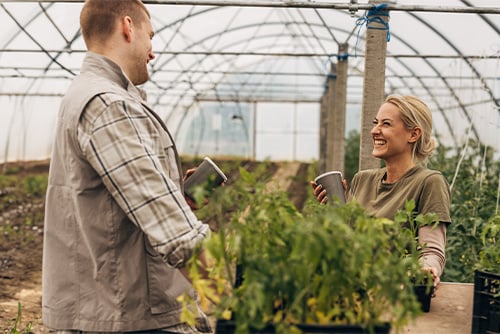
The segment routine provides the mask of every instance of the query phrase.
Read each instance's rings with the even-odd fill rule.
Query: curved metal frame
[[[218,39],[225,34],[244,29],[254,29],[254,35],[246,38],[219,46],[218,50],[229,50],[233,47],[243,45],[238,55],[253,54],[259,49],[250,51],[245,44],[250,39],[277,39],[283,35],[273,34],[258,34],[261,28],[272,25],[281,25],[284,31],[294,26],[297,31],[288,31],[287,38],[299,38],[305,41],[315,40],[318,47],[327,52],[324,42],[339,44],[336,33],[340,32],[347,35],[346,44],[353,36],[356,29],[348,30],[327,25],[319,10],[327,8],[332,10],[349,9],[343,14],[352,15],[361,9],[369,9],[371,5],[336,4],[301,2],[262,2],[257,3],[219,0],[219,1],[150,1],[145,0],[146,4],[164,4],[168,5],[185,4],[193,4],[186,15],[174,21],[163,24],[157,31],[157,35],[164,30],[173,29],[174,35],[180,33],[182,25],[187,24],[189,19],[214,11],[226,6],[256,6],[287,9],[296,8],[301,21],[295,19],[291,16],[281,22],[262,21],[238,26],[233,26],[229,23],[219,31],[196,41],[192,41],[183,48],[185,52],[204,44],[213,39],[212,45],[216,45]],[[43,72],[49,72],[53,64],[73,76],[75,71],[66,67],[58,60],[63,52],[67,52],[80,37],[80,33],[78,29],[71,39],[67,39],[47,11],[56,2],[83,2],[77,0],[73,1],[42,1],[49,3],[46,7],[40,3],[40,10],[22,25],[1,2],[0,6],[11,18],[20,29],[4,43],[5,48],[23,32],[50,58]],[[414,6],[410,12],[410,6],[389,5],[388,10],[402,10],[428,28],[447,45],[452,48],[465,63],[485,90],[500,114],[499,100],[473,63],[439,30],[432,26],[432,24],[411,11],[433,11],[433,7]],[[65,47],[54,55],[37,42],[25,29],[41,15],[44,15],[64,39],[66,43]],[[474,122],[468,110],[469,104],[463,102],[446,77],[423,55],[419,55],[417,49],[413,47],[410,42],[392,33],[400,42],[414,52],[416,57],[420,56],[427,66],[433,71],[456,102],[460,110],[469,122]],[[195,60],[175,76],[172,82],[176,82],[193,67],[205,74],[213,72],[224,63],[234,63],[237,59],[237,55],[225,56],[207,69],[204,60],[216,53],[213,49],[207,48],[206,54],[195,55]],[[433,91],[410,65],[395,56],[397,63],[411,73],[430,97],[443,118],[456,146],[460,145],[445,111],[446,107],[441,105]],[[495,8],[485,8],[473,7],[469,0],[460,0],[469,8],[459,8],[455,11],[451,8],[434,7],[434,11],[444,11],[476,14],[492,29],[499,35],[499,29],[484,14],[488,13],[498,14]],[[209,92],[219,95],[217,88],[227,78],[227,74],[222,74],[218,79],[210,80],[207,88],[202,91],[195,91],[191,103],[181,107],[185,111],[190,110],[199,97]],[[160,63],[156,62],[152,69],[152,84],[162,92],[172,88],[155,81],[155,74],[163,71],[167,64],[177,59],[178,54],[173,54]],[[321,24],[308,22],[299,8],[313,8]],[[391,76],[407,84],[407,77],[398,74],[388,66],[387,70],[389,75],[386,81],[387,87],[394,87]],[[192,86],[179,95],[172,105],[173,110],[177,110]],[[43,80],[43,77],[31,77],[31,83],[26,92],[27,96],[37,92],[30,92],[36,81]],[[314,28],[326,30],[332,40],[315,34]],[[349,65],[350,71],[361,72],[360,63]],[[473,123],[471,129],[477,139],[481,138]],[[312,57],[311,61],[321,65],[321,57]],[[198,10],[197,5],[215,6]],[[168,47],[171,40],[165,40],[164,52]],[[160,93],[154,103],[159,104]],[[43,2],[41,1],[18,1],[12,2]],[[408,89],[412,91],[415,87],[409,85]],[[197,76],[196,71],[191,74]],[[203,64],[200,70],[199,63]],[[269,77],[274,74],[269,72]],[[285,14],[292,14],[286,11]]]

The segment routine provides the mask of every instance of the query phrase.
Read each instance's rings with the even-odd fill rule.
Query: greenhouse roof
[[[348,58],[347,113],[355,114],[362,104],[366,33],[366,11],[374,5],[365,1],[285,1],[262,0],[177,1],[144,1],[151,13],[156,35],[152,46],[157,58],[150,64],[151,80],[144,85],[149,101],[163,118],[178,132],[189,113],[201,108],[204,104],[235,105],[259,103],[318,104],[324,92],[331,65]],[[385,92],[416,95],[425,100],[433,111],[435,134],[440,142],[459,148],[471,137],[500,151],[500,7],[497,0],[409,0],[386,2],[390,17],[387,27],[387,39]],[[79,29],[79,13],[84,1],[0,1],[0,21],[3,29],[0,35],[0,100],[2,104],[0,115],[0,159],[25,158],[48,155],[59,101],[79,68],[85,53],[85,47]],[[31,143],[42,145],[32,153],[26,147]],[[23,142],[12,149],[14,138]]]

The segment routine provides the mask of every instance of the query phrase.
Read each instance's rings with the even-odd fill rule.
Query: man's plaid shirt
[[[191,255],[194,248],[209,232],[208,225],[201,223],[192,212],[185,200],[181,186],[181,175],[177,164],[178,157],[172,140],[166,129],[162,129],[160,121],[139,101],[146,95],[129,82],[127,88],[135,100],[121,98],[117,99],[116,95],[107,93],[98,96],[91,101],[82,114],[78,129],[78,139],[80,147],[88,161],[101,177],[106,187],[131,221],[145,232],[154,248],[163,256],[168,264],[175,267],[183,265]]]

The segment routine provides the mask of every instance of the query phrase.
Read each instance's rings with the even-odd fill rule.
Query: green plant
[[[10,166],[4,165],[4,174],[8,175],[12,175],[17,174],[20,172],[21,168],[18,166]]]
[[[356,172],[359,170],[359,164],[360,142],[360,133],[356,130],[350,130],[346,138],[345,144],[344,171],[344,178],[348,181],[349,185],[351,181]]]
[[[426,214],[416,214],[415,209],[416,205],[413,199],[406,201],[404,209],[397,212],[394,219],[402,227],[400,238],[407,241],[406,247],[399,250],[401,256],[405,257],[409,256],[420,258],[420,254],[424,251],[427,245],[421,241],[418,237],[419,228],[425,226],[431,226],[431,228],[436,228],[439,222],[437,215],[432,213]],[[430,311],[431,298],[434,291],[434,283],[431,272],[417,267],[409,271],[414,291],[421,305],[421,309],[426,312]]]
[[[404,249],[408,242],[399,237],[402,227],[394,221],[370,217],[356,202],[337,207],[320,205],[314,201],[308,201],[302,213],[298,212],[283,191],[268,192],[258,179],[244,170],[240,170],[241,178],[234,186],[221,192],[211,212],[227,205],[234,209],[229,217],[219,210],[220,216],[214,217],[220,222],[219,229],[203,245],[211,264],[208,278],[202,278],[198,270],[200,264],[193,259],[189,269],[194,284],[200,293],[202,301],[212,300],[216,302],[215,316],[220,319],[235,318],[238,333],[247,333],[250,328],[262,328],[270,324],[274,325],[278,333],[290,333],[298,330],[295,326],[299,324],[357,324],[369,329],[388,321],[397,328],[421,311],[412,290],[411,277],[407,274],[420,268],[417,257],[411,254],[403,257],[393,249]],[[240,268],[243,279],[240,285],[234,286],[236,265]],[[189,321],[194,319],[186,306],[184,320]],[[187,307],[190,301],[184,298]]]
[[[48,176],[46,175],[30,175],[23,179],[25,193],[32,196],[40,196],[45,194],[47,188],[48,180]]]
[[[447,147],[439,146],[429,163],[429,167],[441,171],[452,187],[451,223],[447,230],[447,246],[446,250],[447,262],[441,281],[458,282],[473,282],[475,265],[480,261],[480,252],[483,247],[481,239],[482,231],[486,228],[491,218],[498,214],[498,189],[500,173],[500,161],[495,156],[492,148],[471,140],[461,151],[457,153]]]
[[[18,325],[19,327],[21,323],[22,313],[22,306],[20,302],[18,302],[18,310],[16,318],[14,323],[10,331],[10,334],[28,334],[32,333],[31,328],[32,330],[32,322],[30,322],[23,328],[25,329],[18,329]]]
[[[482,247],[479,253],[479,261],[475,264],[475,269],[479,270],[493,273],[500,274],[500,244],[499,240],[500,236],[500,214],[497,214],[490,219],[481,234]]]
[[[416,205],[413,199],[406,201],[404,210],[399,210],[394,217],[394,221],[402,226],[400,239],[407,240],[407,244],[404,249],[399,250],[404,258],[409,255],[418,257],[420,252],[427,246],[418,239],[418,232],[419,228],[425,226],[431,226],[431,228],[435,228],[439,222],[437,215],[432,213],[426,214],[416,214],[415,209]],[[426,280],[426,277],[420,277],[420,280]],[[414,274],[418,276],[418,273]]]

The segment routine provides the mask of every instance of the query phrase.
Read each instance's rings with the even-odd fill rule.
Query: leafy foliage
[[[25,193],[29,196],[41,196],[45,195],[47,187],[48,181],[48,176],[46,175],[30,175],[23,179]]]
[[[43,220],[43,202],[47,187],[48,177],[47,173],[42,173],[29,175],[18,168],[9,167],[7,174],[0,174],[0,245],[4,244],[8,241],[20,245],[29,245],[32,241],[40,232],[37,227]],[[4,249],[1,245],[0,249]]]
[[[500,215],[496,215],[489,220],[487,224],[484,228],[481,234],[481,241],[483,246],[479,253],[479,262],[475,265],[475,269],[488,272],[495,273],[500,273],[500,241],[499,243],[500,235]]]
[[[462,152],[454,153],[448,148],[438,147],[436,153],[430,161],[430,167],[441,171],[452,186],[452,199],[451,214],[452,222],[448,228],[447,235],[447,262],[442,281],[463,282],[473,282],[474,270],[480,261],[480,254],[484,246],[481,236],[491,223],[496,221],[494,217],[498,215],[498,198],[500,170],[500,162],[495,159],[493,149],[471,140]]]
[[[413,198],[405,203],[405,207],[404,210],[399,210],[395,216],[394,221],[404,228],[401,229],[401,238],[408,241],[408,243],[405,250],[400,251],[404,256],[412,253],[417,253],[426,246],[420,242],[418,238],[418,228],[424,226],[431,226],[435,227],[439,222],[437,214],[415,214],[415,203]]]
[[[360,136],[359,132],[355,130],[351,130],[348,134],[345,145],[345,155],[344,166],[345,164],[344,173],[344,178],[350,183],[355,173],[358,171],[359,167],[360,140]]]
[[[223,319],[235,318],[237,322],[237,333],[247,333],[250,327],[262,328],[272,322],[280,333],[290,333],[294,325],[301,323],[330,324],[360,324],[368,329],[387,320],[396,326],[402,325],[410,317],[420,313],[420,307],[413,293],[410,272],[417,272],[420,268],[417,255],[412,253],[402,258],[400,250],[405,248],[409,241],[399,237],[402,226],[394,221],[370,217],[356,202],[336,207],[320,205],[314,201],[309,201],[302,212],[298,212],[294,205],[288,200],[286,191],[267,191],[265,185],[252,173],[240,169],[241,176],[237,182],[223,191],[218,191],[205,209],[220,223],[218,232],[213,234],[203,246],[213,264],[208,279],[201,278],[197,270],[199,265],[194,258],[189,270],[202,299],[207,298],[217,302],[216,317]],[[234,286],[236,266],[241,269],[243,279],[240,285]],[[230,217],[224,213],[224,207],[232,209]],[[194,319],[185,312],[184,320]],[[187,306],[190,301],[183,299]]]

